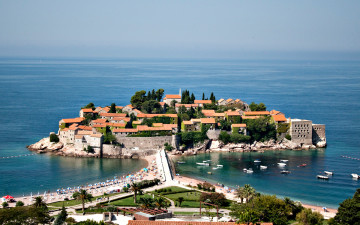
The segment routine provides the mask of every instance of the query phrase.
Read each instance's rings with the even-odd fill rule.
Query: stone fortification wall
[[[299,120],[295,119],[297,120],[291,120],[290,133],[290,134],[292,138],[292,142],[302,145],[302,144],[307,145],[312,145],[312,121],[306,120]]]
[[[122,148],[119,146],[112,145],[108,144],[103,144],[102,149],[102,156],[105,157],[113,156],[114,157],[119,157],[119,159],[122,155]]]
[[[326,141],[325,126],[324,124],[313,124],[312,127],[312,138],[313,144],[319,147],[324,147],[326,145]]]
[[[173,136],[168,136],[148,137],[125,137],[117,135],[116,136],[116,141],[119,143],[123,144],[124,148],[137,148],[142,150],[145,149],[162,149],[164,148],[164,144],[167,143],[176,147],[176,145],[174,146],[175,143],[173,141]]]

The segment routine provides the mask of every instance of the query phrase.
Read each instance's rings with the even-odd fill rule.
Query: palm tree
[[[243,203],[243,199],[247,196],[245,196],[245,191],[244,187],[239,187],[239,189],[238,187],[236,191],[236,195],[239,199],[240,198],[241,203]]]
[[[139,185],[136,183],[132,183],[130,188],[131,189],[129,190],[134,192],[134,202],[136,205],[136,200],[137,194],[141,189]]]
[[[177,200],[178,203],[179,201],[179,207],[181,207],[181,205],[184,200],[184,198],[182,197],[178,197]]]
[[[87,191],[83,189],[82,188],[79,192],[75,192],[72,196],[78,200],[80,200],[82,204],[82,209],[84,215],[85,211],[84,213],[85,206],[86,201],[87,202],[91,202],[93,197],[91,194],[87,193]]]
[[[47,205],[46,204],[43,200],[41,196],[39,196],[35,198],[35,200],[34,204],[33,204],[35,208],[40,208],[47,209]]]
[[[140,205],[141,203],[140,207],[143,208],[147,209],[152,208],[154,208],[154,200],[151,198],[145,198],[141,197],[140,200]]]
[[[244,195],[247,203],[252,197],[254,197],[256,193],[255,189],[248,184],[245,184],[244,187],[244,193],[245,193]]]
[[[156,207],[160,210],[162,208],[167,208],[168,204],[168,200],[167,200],[163,197],[159,197],[154,200],[155,204]]]

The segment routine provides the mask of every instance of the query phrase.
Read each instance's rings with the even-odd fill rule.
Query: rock
[[[220,144],[220,142],[218,141],[212,141],[211,146],[210,144],[210,149],[215,149],[219,148]]]
[[[321,148],[327,147],[326,146],[326,141],[321,141],[316,143],[316,147]]]

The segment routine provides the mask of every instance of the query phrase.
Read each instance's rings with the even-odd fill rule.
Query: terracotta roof
[[[128,105],[125,106],[125,107],[133,109],[134,107],[130,104]]]
[[[103,110],[107,112],[111,109],[109,107],[105,107],[101,110]]]
[[[79,135],[90,135],[94,133],[91,131],[84,130],[80,130],[76,133]]]
[[[196,107],[200,106],[197,104],[181,104],[177,103],[176,102],[175,107],[179,107],[183,106],[187,108]]]
[[[60,131],[65,131],[63,132],[70,130],[67,128],[65,128]]]
[[[192,125],[193,123],[193,121],[184,121],[182,122],[186,125]]]
[[[81,111],[89,113],[92,113],[93,112],[92,108],[83,108],[85,109],[81,109]]]
[[[222,98],[217,101],[220,102],[225,101],[225,99],[222,99]]]
[[[138,114],[137,117],[140,118],[145,118],[160,117],[169,117],[176,118],[179,116],[176,114]]]
[[[155,127],[162,127],[163,125],[163,123],[153,123],[152,126]]]
[[[107,126],[118,127],[125,127],[127,123],[106,123]]]
[[[138,112],[136,113],[141,114],[142,112],[141,111],[137,109],[133,109],[133,111]]]
[[[179,126],[176,124],[163,124],[163,127],[173,128],[177,128]]]
[[[260,116],[242,116],[242,119],[256,119],[260,118]]]
[[[79,117],[75,118],[63,119],[61,120],[65,123],[80,123],[81,122],[86,118],[82,117]]]
[[[163,106],[167,103],[164,102],[159,102],[160,105]]]
[[[249,112],[244,112],[244,115],[247,116],[263,115],[270,115],[270,112],[268,111],[253,111]]]
[[[179,95],[170,94],[166,95],[167,100],[168,98],[175,99],[181,99],[181,96]]]
[[[283,114],[279,114],[281,115],[272,115],[272,116],[274,120],[274,121],[279,122],[286,122],[287,120]]]
[[[93,129],[89,126],[80,125],[79,127],[78,125],[79,129],[84,130],[90,131]]]
[[[201,123],[206,124],[216,124],[215,119],[213,118],[202,118],[200,119]]]
[[[206,116],[213,116],[215,114],[215,110],[202,110],[202,113]]]
[[[166,126],[160,127],[149,127],[146,125],[138,125],[137,127],[138,131],[161,131],[166,130],[170,131],[173,129],[170,127],[164,127]]]
[[[79,128],[78,129],[77,124],[74,124],[70,126],[69,129],[70,130],[78,130]],[[73,126],[74,125],[76,126]]]
[[[123,109],[123,106],[115,106],[115,108],[119,109]]]
[[[94,111],[94,112],[98,112],[102,110],[102,107],[96,107]]]
[[[233,124],[230,126],[234,127],[238,127],[243,128],[241,127],[246,127],[246,124]]]
[[[234,100],[230,98],[225,101],[229,102],[234,101]]]
[[[270,115],[275,115],[284,114],[279,111],[275,110],[271,110],[270,113]]]
[[[82,139],[83,137],[83,135],[75,135],[75,139]]]
[[[237,99],[234,101],[238,103],[239,102],[243,102],[239,99]]]
[[[91,137],[101,138],[103,135],[101,134],[91,134]]]
[[[220,117],[224,117],[225,115],[225,113],[214,113],[213,116]]]
[[[129,122],[130,121],[130,117],[114,117],[110,120],[113,121],[122,121]]]
[[[100,116],[109,117],[126,117],[126,114],[122,113],[100,113]]]
[[[136,125],[143,123],[140,121],[133,121],[133,124],[138,124]]]
[[[201,121],[201,119],[191,119],[192,122],[196,123],[200,123]]]
[[[120,129],[122,128],[117,128],[115,129],[111,132],[116,133],[122,133],[126,132],[131,133],[135,133],[139,131],[136,129],[130,128]]]
[[[213,102],[210,100],[195,100],[194,103],[203,104],[210,104]]]
[[[92,123],[106,123],[107,120],[105,119],[95,119],[97,120],[93,120]]]
[[[237,111],[229,111],[225,112],[228,116],[240,116],[240,113]]]
[[[96,124],[92,126],[95,128],[102,128],[106,127],[106,124]]]
[[[157,221],[139,220],[129,220],[128,223],[128,225],[235,225],[235,222],[214,222],[196,221],[163,221],[155,220]],[[262,225],[272,225],[272,223],[262,223]],[[241,225],[243,224],[239,224],[237,225]]]

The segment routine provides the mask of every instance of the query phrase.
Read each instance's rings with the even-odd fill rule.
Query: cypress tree
[[[202,100],[205,100],[205,95],[203,91]]]

